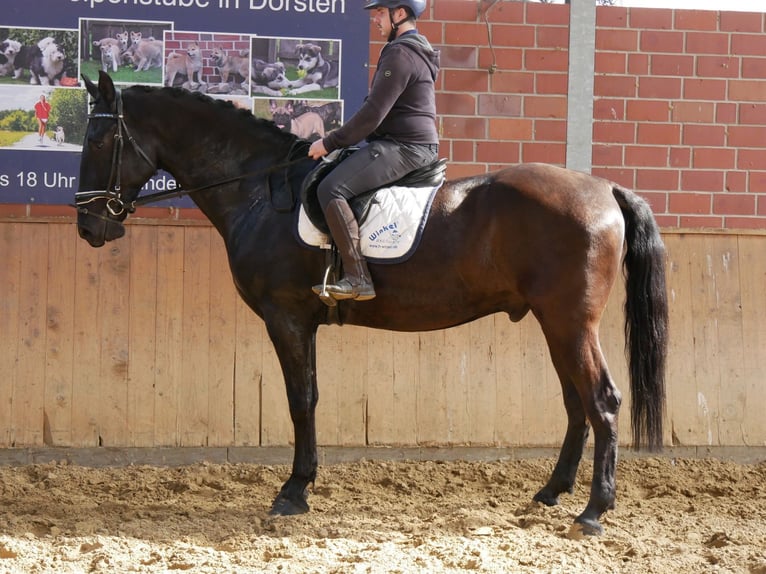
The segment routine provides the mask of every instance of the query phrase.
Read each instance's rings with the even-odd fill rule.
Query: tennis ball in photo
[[[298,69],[297,72],[297,76],[300,78],[302,78],[306,76],[307,72],[305,69]]]

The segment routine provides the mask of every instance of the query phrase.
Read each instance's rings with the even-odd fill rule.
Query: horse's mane
[[[241,108],[236,106],[229,100],[214,98],[200,92],[194,92],[178,87],[162,87],[137,85],[132,88],[147,93],[157,92],[166,94],[173,98],[195,101],[210,107],[217,113],[225,114],[237,121],[237,128],[241,134],[244,129],[252,132],[252,138],[263,137],[265,131],[269,138],[278,138],[286,144],[291,144],[298,139],[295,135],[281,129],[272,121],[254,116],[251,110]]]

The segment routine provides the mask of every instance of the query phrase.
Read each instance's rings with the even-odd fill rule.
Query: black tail
[[[654,217],[648,204],[633,192],[615,185],[613,192],[625,218],[627,251],[623,262],[626,282],[625,322],[626,352],[629,362],[632,407],[631,416],[634,449],[646,444],[652,450],[662,449],[665,396],[665,370],[668,335],[668,309],[665,264],[665,249]]]

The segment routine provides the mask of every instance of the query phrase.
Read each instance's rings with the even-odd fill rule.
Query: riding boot
[[[336,283],[326,285],[327,292],[336,300],[352,299],[360,301],[370,300],[376,296],[373,283],[364,257],[361,253],[359,233],[359,227],[353,212],[348,203],[342,199],[332,199],[328,204],[324,212],[328,227],[342,259],[344,276]],[[312,288],[317,293],[322,291],[322,284]]]

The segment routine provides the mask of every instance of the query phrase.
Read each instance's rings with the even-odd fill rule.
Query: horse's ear
[[[107,73],[102,70],[99,70],[99,75],[98,90],[106,102],[106,103],[111,104],[115,101],[116,97],[115,88],[111,77]]]
[[[93,99],[97,98],[99,94],[98,89],[94,83],[90,79],[87,75],[83,74],[81,76],[84,82],[86,88],[88,92]]]

